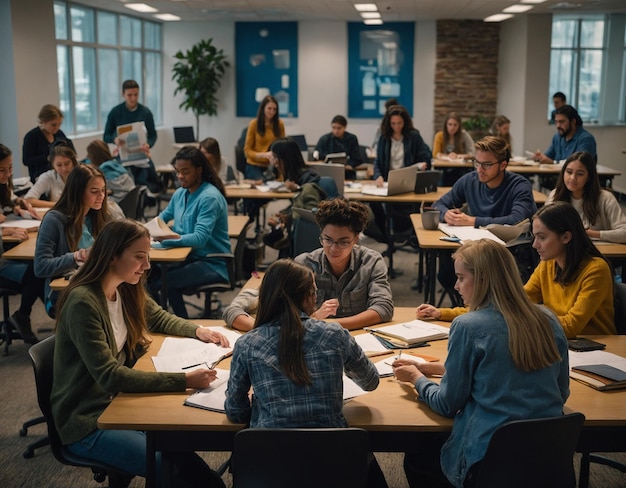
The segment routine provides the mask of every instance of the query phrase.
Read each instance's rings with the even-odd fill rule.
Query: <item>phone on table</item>
[[[577,351],[586,351],[601,350],[605,349],[606,345],[586,338],[576,338],[568,340],[568,346],[570,350]]]

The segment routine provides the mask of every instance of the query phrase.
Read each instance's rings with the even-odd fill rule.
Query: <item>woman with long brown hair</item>
[[[132,370],[133,363],[145,352],[150,342],[149,332],[191,337],[228,346],[228,340],[220,334],[198,326],[166,312],[147,295],[144,285],[146,272],[149,268],[150,237],[146,227],[134,221],[125,219],[110,222],[100,232],[86,261],[69,283],[59,300],[51,400],[53,415],[62,443],[76,455],[106,463],[132,475],[145,476],[146,454],[145,432],[98,430],[97,419],[118,392],[156,392],[183,391],[187,388],[205,388],[216,378],[216,370],[198,369],[184,373],[163,373]],[[216,475],[194,454],[172,454],[173,460],[180,468],[174,472],[186,482],[174,486],[223,486]]]

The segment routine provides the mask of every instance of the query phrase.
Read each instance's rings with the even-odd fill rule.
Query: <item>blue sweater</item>
[[[414,129],[407,136],[403,138],[404,154],[404,166],[410,166],[416,163],[423,162],[427,163],[429,169],[431,165],[432,154],[430,149],[423,139],[418,131]],[[384,136],[380,136],[377,146],[377,155],[374,164],[374,173],[373,178],[376,179],[381,175],[386,182],[390,166],[391,139]]]
[[[127,110],[125,102],[114,107],[108,115],[103,136],[103,140],[108,143],[113,143],[117,135],[117,126],[144,121],[147,132],[147,142],[150,147],[154,146],[157,139],[157,135],[152,112],[145,106],[138,104],[137,108],[133,111]]]
[[[173,230],[180,235],[180,239],[168,239],[160,242],[164,248],[189,246],[193,248],[189,258],[196,259],[205,259],[206,254],[215,253],[231,253],[230,240],[228,234],[228,220],[227,203],[225,198],[216,187],[204,181],[197,190],[191,193],[186,188],[180,188],[175,191],[168,206],[159,216],[165,223],[174,220]],[[214,270],[220,274],[224,279],[228,281],[228,274],[225,263],[221,260],[209,260]]]
[[[533,216],[536,210],[531,183],[523,176],[506,171],[503,182],[497,187],[492,189],[480,181],[475,170],[459,178],[450,191],[433,205],[441,211],[440,219],[443,223],[445,214],[449,209],[460,208],[467,203],[469,208],[468,214],[476,217],[475,227],[484,226],[492,223],[513,225]]]
[[[441,450],[441,464],[443,472],[455,487],[462,487],[469,468],[484,457],[489,440],[497,427],[508,421],[563,415],[563,406],[569,395],[569,374],[567,341],[562,327],[556,317],[546,309],[554,335],[561,360],[539,370],[525,372],[517,368],[513,362],[508,343],[509,337],[508,328],[501,313],[491,306],[459,316],[452,322],[445,366],[446,371],[439,385],[424,377],[419,378],[415,385],[421,399],[442,416],[454,417],[453,431]]]

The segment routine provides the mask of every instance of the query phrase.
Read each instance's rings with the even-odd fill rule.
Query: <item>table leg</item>
[[[157,486],[156,452],[155,445],[155,433],[151,431],[146,431],[146,488],[156,488]]]
[[[430,304],[435,305],[436,299],[435,301],[436,276],[436,269],[438,251],[433,249],[428,251],[427,258],[427,281],[425,295],[425,302]]]

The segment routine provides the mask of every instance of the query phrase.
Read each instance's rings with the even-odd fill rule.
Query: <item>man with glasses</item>
[[[537,210],[534,200],[531,183],[524,176],[506,171],[511,154],[510,147],[502,137],[488,136],[475,143],[475,171],[465,174],[453,185],[452,189],[433,205],[441,212],[441,221],[454,226],[468,226],[479,227],[494,223],[514,225],[527,218],[531,218]],[[454,295],[453,289],[455,280],[451,256],[441,255],[439,262],[439,281],[447,291]]]
[[[514,225],[531,216],[536,212],[531,183],[523,176],[505,171],[510,158],[510,147],[503,138],[492,136],[488,136],[475,143],[475,170],[461,177],[454,185],[451,190],[435,203],[434,207],[441,211],[441,220],[451,225],[480,227],[493,223]],[[468,207],[465,212],[460,209],[464,206]]]
[[[320,201],[316,219],[320,229],[320,243],[322,247],[311,252],[296,256],[295,261],[313,270],[317,287],[316,308],[311,317],[319,319],[331,318],[349,330],[357,329],[391,320],[393,315],[393,302],[391,290],[387,277],[388,270],[383,258],[377,251],[358,245],[358,237],[368,223],[369,214],[366,206],[359,202],[336,199]],[[244,289],[224,312],[223,316],[228,325],[241,330],[251,330],[255,320],[249,315],[250,310],[257,307],[258,294]]]

